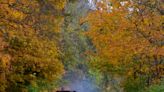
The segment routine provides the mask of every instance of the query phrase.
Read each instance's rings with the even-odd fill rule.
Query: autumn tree
[[[112,75],[117,77],[118,75],[122,77],[125,81],[123,81],[124,89],[127,92],[137,92],[146,86],[153,85],[151,84],[157,83],[161,80],[164,73],[163,71],[164,55],[164,48],[163,43],[164,39],[163,24],[163,16],[161,12],[161,9],[163,2],[158,0],[131,0],[127,1],[111,0],[103,0],[97,3],[97,9],[90,12],[86,18],[82,19],[81,23],[88,22],[90,26],[88,32],[84,33],[92,40],[92,42],[95,47],[97,51],[88,54],[91,55],[90,62],[91,60],[91,66],[97,69],[102,73],[105,74],[104,76]],[[105,88],[108,88],[108,82],[107,84]],[[129,81],[132,83],[128,85]],[[137,87],[134,90],[133,87]],[[133,90],[128,90],[130,88]]]
[[[63,19],[62,14],[62,10],[66,4],[66,0],[20,0],[0,0],[0,42],[1,40],[0,47],[0,85],[0,92],[23,92],[32,91],[32,89],[38,89],[43,88],[41,90],[47,89],[49,86],[53,85],[57,86],[56,82],[60,79],[64,72],[64,67],[60,60],[60,51],[58,47],[59,33],[61,24]]]

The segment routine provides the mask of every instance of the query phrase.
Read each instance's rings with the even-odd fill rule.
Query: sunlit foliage
[[[61,15],[62,10],[66,4],[66,0],[0,0],[0,42],[0,46],[1,44],[0,51],[0,92],[28,92],[32,88],[36,88],[42,90],[48,89],[48,84],[49,86],[60,80],[64,72],[64,67],[60,59],[60,51],[58,46],[59,32],[61,23],[63,19]],[[55,88],[56,84],[52,87]]]
[[[93,67],[97,67],[101,72],[107,75],[112,75],[111,74],[115,75],[119,74],[120,76],[125,77],[124,82],[128,81],[132,82],[131,84],[125,84],[124,86],[130,85],[132,90],[128,91],[126,88],[125,91],[130,92],[134,90],[140,89],[145,87],[145,85],[150,85],[159,82],[164,74],[163,69],[164,69],[163,65],[164,61],[164,47],[163,40],[164,42],[163,20],[163,16],[158,8],[161,6],[159,1],[145,0],[147,1],[141,0],[134,0],[127,1],[122,6],[121,1],[117,0],[110,0],[111,5],[112,9],[109,10],[105,7],[109,4],[99,1],[97,5],[98,9],[89,13],[87,17],[81,20],[81,23],[88,22],[90,26],[89,27],[89,31],[85,33],[92,41],[96,49],[96,52],[88,53],[92,56],[91,61]],[[139,87],[133,90],[132,86],[137,87],[137,84]],[[144,83],[138,81],[138,79],[142,81],[144,78]],[[142,84],[146,83],[142,88]],[[133,79],[136,82],[132,83]],[[132,77],[132,80],[128,80],[131,79]],[[95,59],[92,58],[95,57]]]

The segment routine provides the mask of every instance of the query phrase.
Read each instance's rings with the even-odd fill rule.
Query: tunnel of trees
[[[55,92],[63,87],[67,90],[74,90],[78,92],[164,92],[164,0],[0,0],[0,92]]]

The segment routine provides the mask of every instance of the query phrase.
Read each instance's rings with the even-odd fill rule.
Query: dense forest
[[[55,92],[58,90],[74,90],[77,92],[164,92],[164,0],[0,0],[0,92]]]

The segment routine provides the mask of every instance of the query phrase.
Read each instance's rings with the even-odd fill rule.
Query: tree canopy
[[[53,92],[65,86],[73,90],[80,92],[106,92],[163,92],[164,90],[163,84],[164,70],[164,15],[164,4],[163,0],[0,0],[0,92]]]

